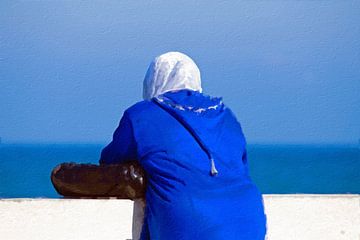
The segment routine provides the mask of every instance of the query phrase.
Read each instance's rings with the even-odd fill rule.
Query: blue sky
[[[236,114],[250,143],[357,143],[360,135],[360,1],[189,1],[181,3],[173,3],[169,1],[107,1],[86,2],[74,1],[1,1],[0,6],[0,135],[5,142],[108,142],[124,110],[142,98],[142,82],[149,63],[156,56],[168,51],[181,51],[193,58],[201,70],[204,93],[216,96],[223,96],[225,102]]]

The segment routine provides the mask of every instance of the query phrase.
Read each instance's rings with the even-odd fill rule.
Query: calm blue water
[[[356,147],[335,145],[325,146],[267,145],[248,145],[250,171],[253,179],[263,193],[360,193],[360,149]],[[19,197],[60,197],[53,188],[50,181],[50,173],[53,167],[62,162],[97,163],[103,145],[73,145],[69,144],[61,145],[13,145],[1,144],[0,149],[0,197],[10,198]]]

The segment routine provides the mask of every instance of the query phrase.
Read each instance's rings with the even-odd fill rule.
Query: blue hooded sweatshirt
[[[145,170],[147,179],[146,202],[144,222],[141,233],[141,239],[175,240],[188,239],[220,240],[227,239],[252,240],[265,240],[266,228],[266,216],[264,212],[263,198],[260,192],[249,176],[245,137],[238,121],[230,109],[222,102],[222,98],[211,97],[200,92],[188,89],[169,91],[150,99],[138,102],[125,111],[118,127],[114,133],[112,142],[102,150],[100,163],[119,163],[136,159]]]

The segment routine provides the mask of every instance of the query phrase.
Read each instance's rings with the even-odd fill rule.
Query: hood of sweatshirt
[[[181,89],[183,90],[169,91],[150,99],[156,104],[171,115],[184,126],[183,127],[188,130],[190,134],[194,137],[198,144],[207,155],[209,159],[209,172],[211,176],[215,176],[219,173],[216,168],[216,157],[214,154],[214,149],[219,142],[219,138],[220,138],[224,120],[226,107],[224,105],[221,97],[212,97],[196,91],[187,89]]]

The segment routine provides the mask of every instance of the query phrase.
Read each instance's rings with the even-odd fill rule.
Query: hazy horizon
[[[338,146],[359,147],[360,145],[360,141],[358,142],[247,142],[247,145],[272,146]],[[101,145],[105,146],[105,145],[109,144],[109,141],[100,142],[100,141],[77,142],[71,141],[31,141],[7,141],[3,139],[0,143],[0,144],[7,145]]]

